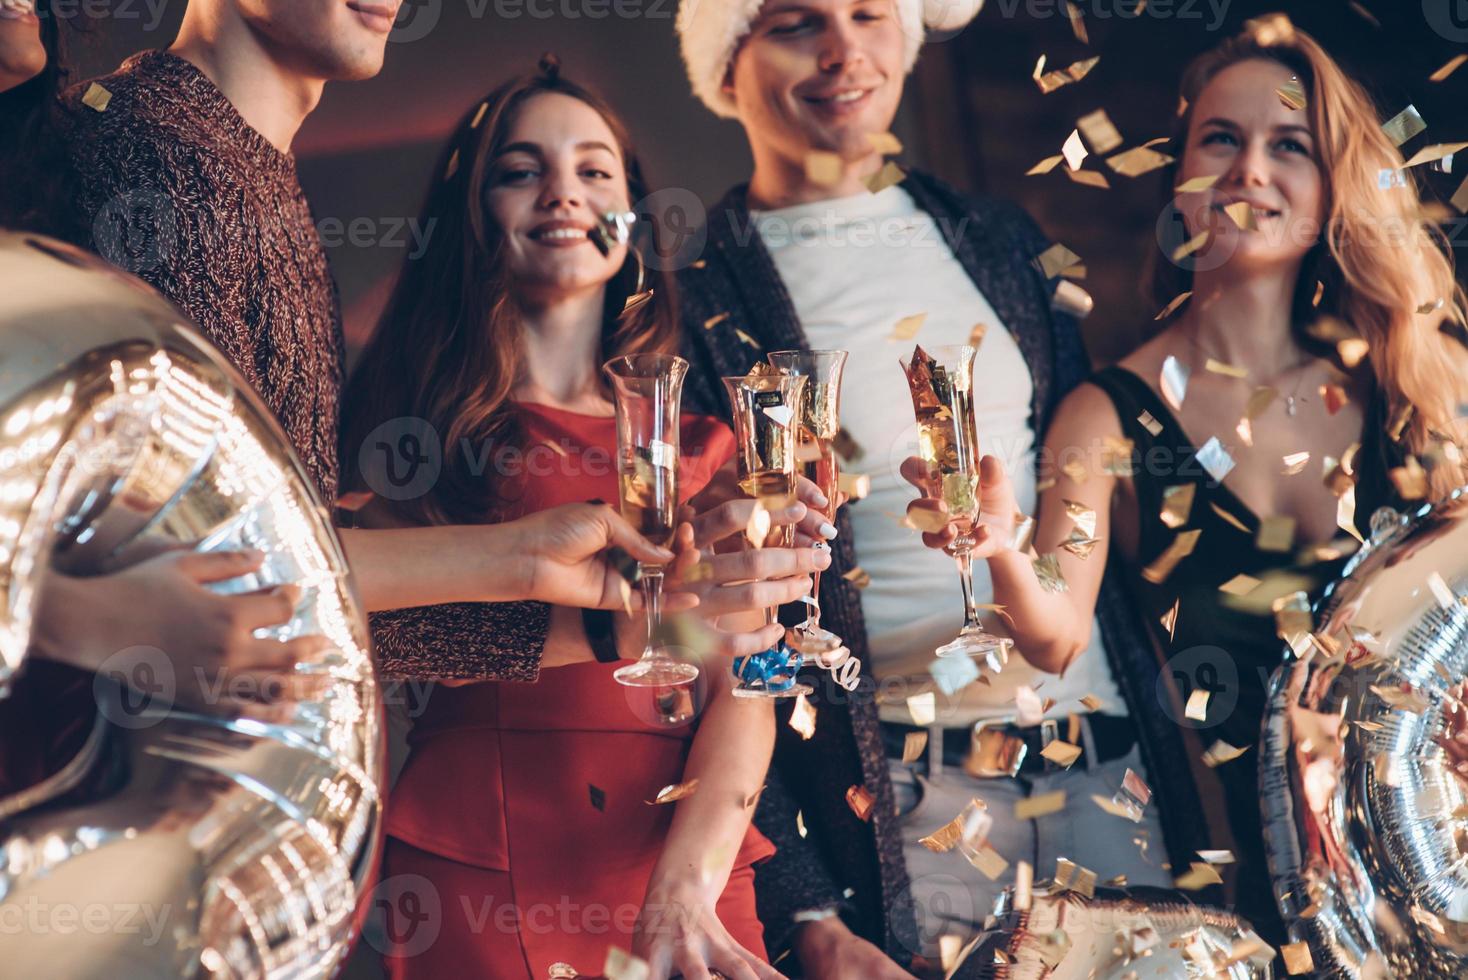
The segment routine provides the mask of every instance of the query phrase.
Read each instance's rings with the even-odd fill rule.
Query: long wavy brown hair
[[[1358,369],[1371,370],[1393,418],[1407,418],[1400,441],[1428,464],[1431,495],[1440,497],[1467,482],[1457,453],[1441,451],[1443,441],[1463,442],[1459,406],[1468,403],[1468,354],[1459,338],[1467,320],[1463,291],[1455,279],[1451,254],[1436,224],[1425,215],[1414,170],[1402,171],[1403,156],[1380,127],[1374,102],[1309,35],[1295,29],[1291,36],[1266,39],[1250,32],[1234,37],[1192,61],[1180,85],[1184,105],[1171,143],[1176,160],[1165,175],[1169,204],[1195,104],[1207,84],[1227,67],[1252,59],[1274,61],[1297,75],[1305,92],[1327,204],[1326,219],[1320,238],[1307,255],[1295,291],[1293,324],[1302,347],[1321,353],[1308,328],[1322,316],[1337,317],[1368,342],[1370,353]],[[1161,306],[1192,287],[1192,274],[1158,251],[1148,257],[1151,299]],[[1407,186],[1381,190],[1378,176],[1389,170],[1402,173]],[[1322,288],[1318,306],[1314,301],[1318,282]],[[1442,301],[1431,313],[1416,312]]]
[[[555,92],[582,100],[602,116],[615,137],[624,163],[629,202],[643,201],[649,190],[627,129],[612,107],[596,93],[562,76],[555,58],[546,56],[538,72],[507,81],[469,109],[438,156],[420,227],[432,229],[424,255],[406,261],[384,314],[344,393],[341,456],[345,491],[366,488],[358,454],[366,437],[381,423],[398,418],[421,418],[442,441],[442,470],[431,491],[408,500],[386,501],[397,518],[417,524],[483,522],[501,519],[506,500],[490,469],[472,466],[472,455],[521,441],[509,396],[522,377],[523,329],[502,232],[484,202],[487,180],[517,117],[535,95]],[[602,359],[638,352],[676,352],[677,302],[672,275],[648,268],[646,285],[654,289],[653,299],[623,316],[624,302],[636,287],[637,267],[630,248],[628,262],[606,287],[601,344]],[[655,225],[638,223],[644,234],[656,236]]]

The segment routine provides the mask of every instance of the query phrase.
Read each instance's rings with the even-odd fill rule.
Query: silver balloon
[[[1307,943],[1316,974],[1325,977],[1468,977],[1468,795],[1438,740],[1445,732],[1445,710],[1461,703],[1459,685],[1468,673],[1468,613],[1460,598],[1468,585],[1468,501],[1457,495],[1436,507],[1424,507],[1410,519],[1385,510],[1373,516],[1373,539],[1325,594],[1314,618],[1282,623],[1292,650],[1272,681],[1261,747],[1260,776],[1268,858],[1277,898],[1293,941]]]
[[[1141,887],[1129,891],[1101,888],[1092,897],[1052,887],[1035,889],[1027,909],[1014,909],[1015,889],[1007,889],[997,902],[994,928],[969,955],[965,975],[977,964],[976,976],[1015,980],[1142,980],[1146,978],[1207,978],[1219,980],[1266,980],[1271,977],[1272,949],[1242,920],[1229,912],[1191,904],[1181,893]]]
[[[296,668],[302,690],[283,690],[277,703],[237,711],[169,706],[172,695],[209,678],[175,676],[172,660],[153,649],[121,649],[96,676],[97,721],[79,757],[45,783],[0,802],[0,958],[9,977],[327,976],[339,965],[359,921],[359,900],[374,873],[381,838],[382,716],[365,621],[326,511],[270,413],[233,369],[157,293],[80,252],[46,239],[0,232],[0,658],[0,684],[24,669],[37,600],[54,575],[86,576],[120,569],[167,548],[261,549],[267,557],[260,572],[217,586],[227,593],[297,582],[304,592],[291,621],[271,636],[323,635],[330,645]]]

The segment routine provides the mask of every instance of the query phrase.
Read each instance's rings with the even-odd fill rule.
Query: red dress
[[[410,734],[411,755],[388,800],[388,845],[378,897],[391,950],[385,961],[393,977],[469,976],[544,980],[552,963],[566,962],[584,975],[600,975],[609,945],[630,950],[633,924],[672,819],[672,805],[648,805],[662,787],[682,781],[694,726],[657,727],[633,700],[645,689],[623,688],[610,676],[618,663],[590,662],[543,670],[536,684],[489,682],[434,689]],[[505,458],[524,474],[519,502],[524,512],[587,499],[617,500],[614,420],[521,403],[525,455]],[[752,864],[773,854],[773,846],[751,826],[716,910],[732,937],[758,956],[766,956],[755,908]],[[713,419],[685,416],[682,426],[681,491],[685,497],[701,488],[733,452],[733,433]]]

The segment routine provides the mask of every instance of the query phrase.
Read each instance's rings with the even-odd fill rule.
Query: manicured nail
[[[821,536],[827,540],[832,540],[837,537],[838,531],[835,526],[827,522],[828,523],[822,523],[819,529]]]
[[[817,547],[814,562],[816,567],[823,570],[830,565],[832,558],[829,550]]]
[[[812,496],[812,500],[818,507],[826,507],[829,503],[829,499],[818,489],[813,491]]]

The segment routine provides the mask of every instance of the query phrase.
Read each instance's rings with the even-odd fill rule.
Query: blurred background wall
[[[1156,309],[1139,297],[1138,282],[1145,255],[1156,247],[1154,228],[1163,190],[1157,173],[1129,179],[1108,173],[1109,190],[1075,184],[1060,171],[1026,178],[1025,170],[1058,150],[1080,116],[1104,107],[1131,147],[1169,133],[1177,103],[1176,84],[1185,62],[1265,12],[1282,11],[1317,38],[1376,96],[1383,120],[1413,103],[1429,127],[1404,148],[1468,139],[1468,65],[1438,84],[1428,77],[1468,45],[1468,0],[1074,0],[1089,42],[1080,41],[1062,0],[992,0],[965,30],[926,46],[894,130],[905,144],[904,165],[926,167],[964,188],[1019,200],[1052,236],[1083,257],[1098,308],[1084,326],[1090,350],[1098,363],[1114,360],[1136,344]],[[689,93],[674,34],[675,0],[405,0],[382,74],[370,81],[332,85],[295,143],[300,169],[342,290],[349,340],[356,346],[370,333],[395,272],[416,247],[407,221],[416,216],[439,145],[463,112],[504,77],[532,69],[542,51],[556,51],[567,75],[599,88],[626,116],[656,185],[683,188],[708,204],[748,174],[750,162],[739,125],[712,117]],[[78,58],[83,76],[107,71],[135,49],[168,46],[182,15],[185,0],[56,0],[103,14]],[[1085,80],[1043,96],[1030,75],[1041,53],[1051,70],[1094,55],[1101,61]],[[1443,201],[1468,177],[1467,152],[1447,174],[1416,171]],[[1461,273],[1468,260],[1468,230],[1462,217],[1450,228]]]

